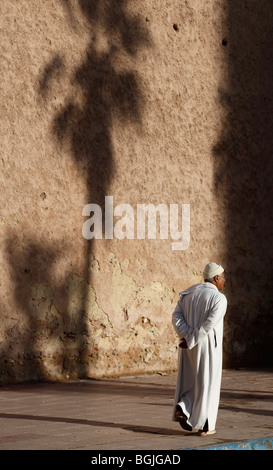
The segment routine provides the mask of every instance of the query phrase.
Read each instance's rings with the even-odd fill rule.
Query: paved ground
[[[0,450],[127,450],[173,450],[212,445],[223,443],[269,437],[273,437],[273,371],[265,370],[224,370],[223,375],[221,396],[216,435],[204,438],[184,432],[171,418],[176,377],[175,375],[156,375],[105,380],[93,380],[77,382],[10,386],[0,388]]]

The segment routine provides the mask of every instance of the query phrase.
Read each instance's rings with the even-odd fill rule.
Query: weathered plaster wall
[[[255,180],[256,192],[253,220],[260,209],[263,195],[264,227],[267,235],[267,253],[256,247],[255,258],[250,253],[260,234],[253,232],[251,250],[248,244],[248,217],[235,228],[233,210],[241,211],[240,199],[243,179],[243,205],[253,190],[253,178],[249,183],[247,158],[239,167],[232,150],[234,140],[240,140],[240,149],[244,148],[249,135],[256,131],[250,97],[256,93],[256,81],[247,80],[251,70],[250,64],[241,72],[246,75],[237,89],[236,69],[241,67],[242,47],[237,29],[247,14],[247,10],[239,9],[235,27],[232,22],[231,2],[211,0],[203,1],[116,1],[77,0],[48,2],[3,0],[0,7],[2,56],[1,105],[1,283],[0,382],[46,379],[62,380],[78,377],[96,377],[172,370],[176,368],[177,342],[171,323],[171,315],[181,290],[201,280],[202,269],[208,261],[215,260],[225,265],[229,280],[226,291],[232,308],[225,321],[225,364],[257,363],[253,348],[260,345],[254,326],[261,309],[260,326],[263,332],[267,330],[272,304],[268,293],[264,305],[262,299],[269,286],[261,280],[253,295],[251,282],[256,272],[255,263],[266,258],[266,269],[270,269],[272,257],[270,237],[272,230],[271,202],[268,198],[272,165],[268,163],[266,186],[263,179],[258,150],[251,160],[251,175],[259,173]],[[106,239],[86,241],[82,235],[82,207],[89,203],[99,204],[103,208],[105,195],[113,195],[115,206],[126,202],[136,211],[137,204],[191,204],[191,244],[185,251],[171,251],[171,240]],[[257,21],[255,25],[255,37],[244,51],[249,54],[253,72],[262,52],[254,46],[272,38],[270,31]],[[266,363],[271,340],[268,332],[263,354],[258,355],[258,363]],[[270,138],[270,123],[264,137],[262,124],[254,148]],[[251,322],[245,330],[249,307],[252,303]],[[239,250],[244,262],[243,274],[239,272],[242,261],[238,262]],[[262,80],[268,82],[267,70],[262,66]],[[243,93],[243,83],[249,84],[247,94]],[[245,115],[240,114],[242,107],[250,107]],[[272,94],[268,91],[267,102],[272,104]],[[268,159],[273,148],[266,144]],[[245,272],[251,278],[246,288]],[[244,44],[250,27],[247,23]],[[250,212],[254,207],[250,204],[245,211]]]
[[[271,284],[273,252],[273,217],[272,212],[273,194],[272,190],[273,176],[273,94],[272,90],[273,68],[273,32],[272,28],[273,12],[271,0],[239,2],[232,0],[226,3],[225,14],[225,31],[226,75],[219,85],[219,95],[224,113],[222,120],[222,130],[214,149],[215,194],[220,204],[219,209],[226,214],[224,261],[229,267],[230,280],[227,292],[229,299],[229,313],[226,331],[226,355],[229,364],[259,365],[263,364],[272,365],[273,349],[272,333],[273,293]]]

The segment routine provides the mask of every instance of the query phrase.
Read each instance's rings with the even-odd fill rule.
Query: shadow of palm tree
[[[117,67],[117,57],[131,58],[131,63],[140,49],[151,45],[148,31],[144,20],[132,10],[128,0],[115,1],[81,0],[74,2],[67,0],[59,0],[65,11],[65,17],[77,41],[83,25],[89,36],[85,49],[78,58],[78,63],[73,65],[73,74],[67,68],[69,64],[69,56],[59,49],[44,66],[38,80],[37,96],[40,106],[53,100],[55,86],[62,90],[62,82],[70,76],[70,91],[62,96],[62,105],[50,118],[52,135],[57,149],[64,152],[75,164],[82,179],[82,187],[78,190],[85,195],[87,202],[99,204],[104,212],[104,199],[115,171],[111,130],[114,122],[118,121],[120,126],[124,126],[128,121],[141,127],[142,111],[145,96],[142,91],[141,81],[135,68],[130,66]],[[44,318],[44,328],[49,329],[51,337],[58,337],[62,344],[59,361],[63,370],[63,374],[73,378],[88,376],[89,362],[95,365],[97,353],[92,354],[92,340],[88,328],[91,312],[86,300],[88,288],[91,282],[89,261],[92,248],[92,240],[86,242],[85,251],[82,255],[85,277],[83,282],[78,282],[78,302],[75,323],[71,323],[68,313],[70,278],[76,273],[70,272],[64,281],[52,278],[52,263],[60,263],[60,257],[65,256],[64,240],[44,242],[38,239],[28,239],[23,244],[25,249],[19,249],[11,233],[7,240],[6,248],[10,267],[10,273],[14,280],[14,296],[16,304],[23,316],[27,331],[22,333],[24,346],[29,352],[29,374],[24,374],[30,378],[49,379],[43,368],[43,354],[47,351],[39,351],[38,336],[42,336],[45,330],[33,320],[33,305],[31,305],[31,290],[35,284],[51,286],[50,295],[51,307],[58,305],[56,317],[60,320],[56,325],[47,323],[49,318]],[[18,259],[20,259],[20,268],[18,271]],[[40,360],[33,360],[36,355]],[[37,326],[41,329],[35,332]]]

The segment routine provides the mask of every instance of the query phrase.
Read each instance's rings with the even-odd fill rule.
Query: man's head
[[[204,279],[206,282],[210,282],[216,286],[219,291],[223,289],[225,282],[225,275],[223,267],[213,262],[209,262],[206,266],[203,273]]]

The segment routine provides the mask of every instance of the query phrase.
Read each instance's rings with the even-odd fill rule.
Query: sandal
[[[187,431],[192,431],[192,427],[186,422],[187,420],[187,418],[185,414],[181,411],[176,411],[176,415],[175,416],[179,423],[182,428]]]
[[[216,434],[216,430],[212,430],[208,431],[198,430],[197,434],[202,437],[203,437],[211,435]]]

